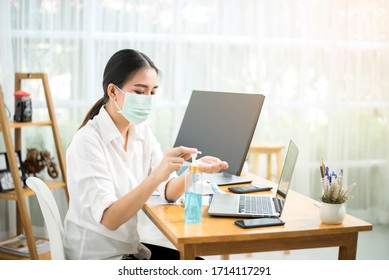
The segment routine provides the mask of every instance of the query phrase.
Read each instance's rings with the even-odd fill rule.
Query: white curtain
[[[161,70],[161,89],[158,108],[153,117],[153,128],[163,147],[170,147],[173,143],[192,90],[206,90],[263,93],[266,98],[254,138],[255,141],[287,144],[291,138],[299,145],[300,153],[291,188],[318,200],[320,195],[319,164],[322,159],[335,171],[344,170],[346,184],[357,183],[347,207],[349,213],[373,223],[389,223],[389,116],[389,81],[386,77],[389,66],[389,1],[351,0],[283,0],[219,0],[215,1],[197,0],[141,0],[137,1],[111,0],[94,1],[90,0],[9,0],[1,2],[0,82],[8,95],[7,102],[12,107],[13,72],[46,72],[49,76],[64,149],[68,144],[90,106],[102,95],[102,72],[109,57],[118,50],[124,48],[135,48],[149,55]],[[38,85],[25,85],[34,95],[33,100],[37,113],[42,105],[42,88]],[[27,144],[45,145],[41,138],[27,139]],[[1,212],[1,222],[6,220]],[[5,226],[0,224],[0,232]]]

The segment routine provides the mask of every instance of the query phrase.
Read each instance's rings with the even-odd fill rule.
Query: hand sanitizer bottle
[[[185,192],[184,196],[185,206],[185,223],[189,224],[194,223],[201,223],[202,213],[202,174],[199,170],[199,166],[196,162],[196,158],[197,154],[192,157],[192,163],[189,167],[189,171],[186,175],[185,180]]]

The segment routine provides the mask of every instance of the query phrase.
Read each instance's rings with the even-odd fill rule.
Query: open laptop
[[[281,216],[284,205],[288,192],[294,169],[297,159],[299,150],[295,143],[291,139],[290,142],[284,163],[281,176],[279,180],[277,191],[275,196],[267,195],[258,195],[236,194],[218,193],[214,194],[207,213],[212,216],[250,217],[277,217]]]
[[[265,97],[260,94],[234,93],[224,92],[201,91],[193,91],[190,99],[174,145],[176,147],[181,145],[196,148],[202,152],[202,156],[209,155],[217,157],[228,162],[229,168],[219,173],[207,174],[203,174],[204,180],[219,185],[224,185],[244,183],[249,183],[253,179],[240,176],[253,135],[255,131]]]

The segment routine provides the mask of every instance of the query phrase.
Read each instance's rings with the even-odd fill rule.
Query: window
[[[349,0],[313,1],[304,0],[290,1],[221,0],[215,1],[143,0],[135,1],[111,0],[105,1],[13,0],[0,3],[5,40],[1,39],[1,56],[0,76],[3,87],[12,90],[13,84],[5,77],[12,77],[14,71],[48,72],[65,149],[91,105],[102,96],[102,72],[109,57],[120,48],[136,48],[149,55],[161,70],[161,92],[157,108],[152,120],[152,126],[164,149],[173,144],[192,89],[241,92],[260,92],[266,96],[254,140],[287,144],[292,137],[301,149],[291,188],[319,200],[320,193],[319,164],[322,159],[336,171],[344,169],[346,184],[357,183],[348,206],[348,212],[375,223],[389,223],[389,176],[387,171],[389,167],[389,83],[386,77],[389,67],[388,7],[385,1],[353,1]],[[11,94],[7,100],[8,104],[13,103]]]

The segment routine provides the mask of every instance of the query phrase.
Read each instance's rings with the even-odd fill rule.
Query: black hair
[[[102,83],[104,95],[96,102],[88,112],[80,127],[80,128],[84,126],[88,121],[98,114],[100,109],[104,105],[108,102],[109,98],[107,90],[109,84],[112,83],[116,85],[120,88],[130,79],[135,75],[137,71],[143,68],[148,67],[152,67],[158,74],[159,70],[158,69],[150,58],[141,52],[131,49],[124,49],[115,53],[108,61],[104,71],[103,78],[103,83]]]

